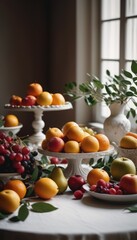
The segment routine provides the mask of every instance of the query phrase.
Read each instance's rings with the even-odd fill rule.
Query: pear
[[[64,192],[66,191],[64,190],[66,190],[68,186],[68,182],[65,176],[64,175],[63,171],[61,167],[55,166],[49,176],[51,179],[55,181],[59,189],[58,194],[60,194]]]

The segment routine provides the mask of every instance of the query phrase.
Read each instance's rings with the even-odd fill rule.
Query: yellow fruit
[[[110,142],[107,136],[101,133],[96,134],[95,136],[99,142],[99,151],[103,151],[108,150],[110,146]]]
[[[127,135],[123,137],[120,142],[120,147],[129,149],[133,149],[137,148],[137,139],[136,138],[132,136]]]
[[[83,139],[85,135],[84,131],[78,126],[74,126],[76,125],[72,126],[68,129],[66,136],[69,140],[73,140],[79,142],[81,142]]]
[[[65,135],[66,135],[68,131],[71,126],[78,126],[78,124],[77,123],[73,121],[68,121],[70,122],[65,123],[63,127],[62,126],[62,131],[64,134]]]
[[[5,116],[4,121],[4,126],[7,127],[14,127],[19,125],[19,121],[17,117],[16,116],[12,114],[9,114]]]
[[[64,136],[63,132],[58,128],[56,127],[51,127],[53,128],[49,128],[46,132],[46,139],[48,140],[52,138],[52,137],[56,137],[63,138]]]
[[[52,101],[52,94],[48,93],[50,92],[45,91],[43,92],[39,95],[38,96],[36,101],[38,105],[42,106],[46,106],[51,105]]]
[[[54,93],[53,95],[52,93],[52,97],[53,101],[52,99],[52,105],[64,105],[65,103],[65,99],[63,95],[59,93]]]
[[[87,182],[90,186],[96,184],[99,179],[103,179],[105,182],[109,182],[110,180],[110,178],[107,172],[104,170],[100,168],[94,168],[96,169],[91,169],[88,174],[87,177]]]
[[[39,181],[38,179],[34,186],[34,190],[35,194],[41,198],[47,200],[45,199],[50,199],[54,197],[58,192],[59,191],[58,188],[57,184],[51,179],[47,177],[43,178],[40,178]]]
[[[132,136],[136,138],[137,138],[137,133],[131,132],[127,132],[126,135],[128,136]]]
[[[87,153],[90,152],[95,152],[99,151],[99,141],[94,136],[88,135],[90,136],[87,136],[83,139],[81,143],[81,147],[82,151]]]
[[[66,142],[64,146],[64,152],[69,153],[79,153],[80,151],[80,147],[78,142],[73,140],[70,140]]]
[[[18,179],[12,179],[10,180],[5,184],[4,189],[8,189],[13,190],[19,195],[20,199],[24,198],[26,194],[27,189],[24,183],[22,183],[24,182]]]
[[[7,189],[9,190],[4,190],[0,192],[0,211],[7,213],[12,213],[19,207],[20,203],[20,198],[19,196],[15,191],[11,190]]]

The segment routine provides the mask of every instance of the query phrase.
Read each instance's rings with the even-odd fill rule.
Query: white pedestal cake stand
[[[59,111],[72,109],[72,104],[70,102],[66,102],[65,105],[60,105],[42,106],[14,106],[9,104],[5,104],[5,108],[10,110],[19,111],[34,112],[34,121],[32,122],[32,126],[34,130],[34,134],[33,135],[29,137],[29,142],[33,145],[40,146],[42,141],[45,137],[45,134],[43,133],[43,129],[45,125],[45,123],[42,118],[43,114],[43,112],[55,111]]]
[[[106,151],[95,152],[87,153],[64,153],[54,152],[50,152],[46,150],[44,150],[40,148],[38,148],[39,153],[43,154],[43,155],[51,157],[51,156],[55,156],[59,158],[65,158],[68,160],[68,164],[66,168],[64,170],[64,174],[66,178],[69,178],[70,176],[78,174],[79,175],[83,176],[84,179],[88,178],[87,177],[88,171],[89,173],[89,168],[87,168],[82,165],[82,161],[83,159],[87,159],[94,158],[95,160],[100,158],[103,157],[111,155],[114,151],[114,147],[113,146],[109,146],[111,147]]]

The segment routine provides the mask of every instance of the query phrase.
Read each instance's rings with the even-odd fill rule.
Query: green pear
[[[51,173],[50,173],[49,177],[56,182],[57,186],[58,186],[59,190],[58,194],[60,194],[64,192],[66,191],[64,190],[66,190],[68,186],[68,182],[65,176],[64,175],[63,171],[61,167],[55,166]]]

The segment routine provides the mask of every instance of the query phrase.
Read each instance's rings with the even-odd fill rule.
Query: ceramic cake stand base
[[[112,146],[110,146],[110,149],[106,151],[99,152],[85,153],[67,153],[51,152],[44,150],[40,148],[38,148],[39,153],[44,155],[45,156],[53,157],[54,156],[59,158],[62,159],[66,158],[68,160],[68,164],[66,168],[64,170],[64,174],[66,178],[68,178],[73,175],[79,175],[83,176],[84,179],[88,178],[87,177],[88,171],[89,173],[89,167],[87,163],[87,168],[83,166],[85,165],[83,163],[82,165],[82,160],[85,159],[95,158],[94,159],[95,161],[100,158],[105,156],[110,155],[114,152],[114,147]]]
[[[68,177],[75,175],[79,175],[83,176],[84,179],[86,179],[87,177],[87,175],[90,169],[88,166],[87,168],[82,165],[82,160],[84,159],[80,158],[79,159],[75,160],[77,159],[68,159],[68,164],[66,168],[64,170],[64,174],[66,178],[70,178]]]

